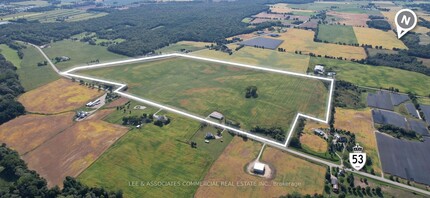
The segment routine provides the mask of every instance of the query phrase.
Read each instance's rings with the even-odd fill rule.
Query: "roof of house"
[[[259,162],[255,162],[253,169],[255,170],[264,171],[265,167],[265,164]]]
[[[215,112],[212,112],[209,116],[213,118],[219,119],[223,119],[224,116],[222,116],[224,115],[218,112],[214,111]]]
[[[314,69],[317,70],[324,70],[324,66],[320,65],[316,65]]]

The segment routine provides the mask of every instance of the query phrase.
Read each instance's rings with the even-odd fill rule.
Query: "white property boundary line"
[[[177,53],[147,57],[117,61],[86,66],[82,66],[73,68],[59,74],[66,77],[71,77],[89,80],[113,85],[118,87],[114,92],[124,97],[156,107],[190,118],[229,130],[236,132],[236,133],[244,135],[249,138],[272,145],[287,147],[288,144],[300,117],[306,118],[327,124],[329,120],[334,86],[334,79],[315,76],[281,70],[274,69],[243,64],[208,58],[201,57]],[[326,119],[324,120],[300,113],[297,114],[294,121],[287,138],[284,144],[258,136],[232,127],[208,120],[202,117],[191,114],[174,108],[141,98],[121,91],[123,89],[127,86],[126,84],[79,75],[73,74],[71,73],[79,70],[83,70],[120,65],[144,61],[148,61],[166,58],[170,58],[173,57],[181,57],[223,64],[232,65],[238,67],[242,67],[250,69],[296,76],[302,77],[322,80],[330,82],[329,100],[327,106]]]

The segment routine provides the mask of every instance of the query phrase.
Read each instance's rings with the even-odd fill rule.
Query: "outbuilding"
[[[259,162],[255,162],[253,169],[253,172],[256,174],[264,175],[265,171],[265,164]]]
[[[215,111],[213,112],[209,115],[209,117],[219,120],[223,120],[224,119],[223,114],[222,114],[218,112]]]

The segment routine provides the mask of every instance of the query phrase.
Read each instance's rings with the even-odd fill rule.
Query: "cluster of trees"
[[[316,193],[313,195],[308,194],[304,195],[301,194],[297,192],[293,192],[293,193],[281,196],[278,198],[321,198],[325,197],[321,194],[318,194]]]
[[[170,118],[168,118],[165,120],[156,119],[154,122],[154,118],[154,115],[152,114],[147,115],[149,114],[144,113],[142,116],[135,116],[137,115],[131,116],[124,116],[122,119],[122,124],[125,125],[131,125],[135,126],[144,124],[151,123],[153,122],[154,125],[161,127],[170,123]]]
[[[245,98],[256,98],[258,97],[257,88],[256,86],[248,86],[245,91],[246,91],[245,94]]]
[[[370,28],[374,28],[386,31],[391,30],[391,27],[389,23],[385,20],[382,20],[379,19],[375,20],[371,20],[366,22],[366,23]]]
[[[378,66],[385,65],[383,66],[388,66],[405,70],[412,71],[424,74],[430,76],[430,68],[423,65],[421,61],[418,61],[417,57],[410,56],[406,53],[402,51],[397,54],[383,54],[379,53],[373,56],[368,57],[365,61],[368,64]]]
[[[250,132],[254,133],[258,133],[263,134],[266,136],[270,137],[274,139],[282,142],[285,141],[285,133],[286,133],[281,127],[277,127],[265,128],[258,126],[251,128]]]
[[[47,183],[45,179],[40,177],[38,173],[29,169],[23,160],[22,160],[17,152],[8,148],[5,143],[0,146],[0,180],[4,180],[1,182],[7,183],[8,188],[0,188],[0,197],[44,197],[48,198],[63,197],[114,197],[119,198],[123,197],[122,191],[112,192],[99,187],[93,188],[85,186],[71,177],[66,177],[63,183],[64,185],[62,190],[57,186],[51,189],[47,187]]]
[[[213,42],[222,39],[239,34],[248,33],[271,26],[271,23],[264,23],[250,28],[246,23],[242,23],[241,19],[258,13],[267,9],[265,5],[266,1],[250,0],[244,2],[239,0],[234,2],[206,3],[202,2],[184,3],[180,3],[146,4],[139,7],[118,11],[113,11],[106,16],[79,22],[61,23],[37,23],[15,24],[3,25],[0,30],[0,34],[11,39],[24,41],[40,45],[69,38],[73,35],[85,32],[95,32],[99,38],[113,40],[119,38],[127,39],[119,44],[109,46],[109,50],[113,52],[129,56],[143,55],[152,52],[157,49],[182,40]],[[163,26],[164,28],[153,28]]]
[[[297,128],[296,126],[295,132],[291,138],[289,145],[295,148],[300,149],[302,148],[300,140],[300,138],[303,132],[305,125],[305,119],[299,119],[297,123]]]
[[[365,104],[361,101],[361,94],[366,91],[349,82],[340,80],[337,80],[335,85],[334,100],[334,104],[336,107],[351,108],[357,109],[358,108],[365,108]]]
[[[8,61],[0,54],[0,125],[6,122],[15,118],[16,117],[25,113],[25,109],[23,105],[17,101],[16,102],[16,97],[24,92],[24,88],[21,86],[16,70],[17,69],[12,63]]]
[[[398,127],[391,125],[382,125],[378,127],[378,130],[382,132],[387,133],[397,138],[402,138],[413,139],[417,139],[421,140],[422,137],[414,131],[410,130],[408,130]]]

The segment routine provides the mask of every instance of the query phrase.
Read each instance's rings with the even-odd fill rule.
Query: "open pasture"
[[[315,53],[313,54],[325,56],[326,55],[336,57],[341,57],[349,59],[362,59],[366,57],[365,52],[363,48],[359,47],[340,45],[328,43],[321,43],[313,41],[314,36],[314,32],[312,31],[297,29],[289,29],[286,33],[282,33],[278,39],[283,39],[284,41],[279,47],[284,49],[289,52],[293,52],[300,51],[304,54]]]
[[[172,58],[144,63],[138,63],[122,66],[81,71],[83,74],[126,83],[129,87],[128,91],[142,97],[159,103],[181,108],[204,117],[215,111],[221,112],[227,118],[241,123],[241,127],[249,131],[253,126],[269,127],[278,126],[288,131],[293,120],[298,112],[324,119],[328,97],[328,89],[325,84],[329,83],[314,79],[247,69],[233,66],[184,58]],[[246,87],[257,86],[258,98],[245,98]]]
[[[108,123],[100,120],[96,121],[90,120],[92,121],[82,121],[75,124],[66,130],[60,133],[32,151],[24,155],[23,158],[28,164],[29,168],[35,170],[48,181],[48,186],[53,187],[51,186],[57,185],[61,186],[63,181],[66,176],[70,176],[75,177],[89,166],[106,150],[119,138],[128,131],[128,128],[121,126]]]
[[[395,33],[391,31],[384,31],[376,29],[371,28],[355,27],[354,26],[354,31],[357,38],[358,43],[361,45],[361,44],[365,44],[372,45],[373,47],[377,46],[381,46],[386,49],[390,49],[396,48],[403,49],[407,49],[407,48],[401,40],[397,39],[397,37]]]
[[[328,128],[330,127],[326,124],[310,120],[306,120],[306,124],[302,134],[300,138],[300,141],[304,149],[308,149],[314,152],[321,153],[323,154],[327,152],[328,144],[326,140],[324,140],[324,138],[317,135],[314,132],[315,129],[321,129]]]
[[[51,114],[64,112],[74,110],[85,105],[86,103],[95,98],[102,95],[104,92],[93,89],[74,83],[70,80],[66,79],[60,79],[55,81],[31,91],[27,92],[20,96],[18,100],[24,105],[27,111],[47,114]]]
[[[45,59],[37,49],[30,45],[26,45],[26,48],[22,50],[24,54],[24,58],[21,61],[20,66],[17,66],[18,68],[17,72],[19,76],[21,84],[27,92],[34,89],[47,84],[60,78],[60,77],[49,65],[41,66],[36,65],[41,62],[45,61]]]
[[[202,42],[186,41],[182,41],[177,43],[171,44],[169,46],[161,48],[162,49],[156,50],[156,52],[161,53],[169,53],[180,52],[184,50],[187,51],[196,51],[204,49],[206,45],[211,45],[211,43]]]
[[[353,29],[352,26],[336,25],[324,25],[320,24],[318,27],[318,33],[317,38],[324,42],[325,41],[329,42],[330,43],[337,43],[354,44],[358,43]]]
[[[313,70],[314,66],[318,64],[323,64],[337,73],[336,78],[340,80],[344,80],[357,85],[378,88],[383,88],[387,89],[391,87],[399,88],[400,92],[405,93],[409,91],[415,92],[419,95],[428,95],[428,88],[430,85],[430,79],[426,75],[394,68],[379,66],[373,66],[367,65],[346,61],[314,57],[311,57],[309,67]]]
[[[245,141],[239,137],[235,137],[229,146],[225,149],[223,153],[213,165],[203,181],[208,182],[225,181],[232,186],[202,186],[198,188],[195,197],[217,197],[221,194],[226,197],[278,197],[289,193],[298,192],[302,194],[307,194],[322,193],[324,181],[325,168],[311,163],[274,148],[268,147],[264,150],[260,162],[269,164],[275,173],[274,179],[267,179],[253,176],[246,172],[246,165],[256,159],[261,148],[262,144],[250,140]],[[241,181],[253,182],[257,185],[245,186],[240,183]],[[268,186],[260,185],[263,183],[269,184]],[[284,184],[277,187],[276,184]]]
[[[95,12],[87,12],[83,10],[75,9],[56,9],[58,10],[54,10],[40,13],[32,13],[17,15],[5,16],[5,19],[9,19],[24,18],[30,21],[38,20],[38,21],[43,23],[60,21],[64,20],[65,21],[76,21],[99,17],[107,15],[107,13]]]
[[[169,125],[159,127],[152,124],[145,125],[140,129],[134,129],[130,131],[105,152],[99,159],[81,174],[77,178],[85,184],[92,186],[102,186],[106,188],[118,190],[121,189],[126,197],[192,197],[198,186],[194,185],[168,186],[169,185],[155,187],[147,185],[141,186],[130,186],[128,182],[135,181],[142,182],[146,185],[150,182],[165,181],[191,182],[200,181],[215,160],[210,153],[200,148],[200,144],[205,144],[199,142],[196,149],[191,148],[191,146],[182,141],[193,134],[199,127],[200,123],[174,114],[166,114],[172,120]],[[121,116],[122,112],[118,111],[113,113],[113,117]]]
[[[257,65],[263,67],[269,67],[300,73],[306,73],[308,66],[310,57],[306,55],[300,55],[292,53],[284,52],[279,52],[275,50],[270,50],[251,47],[243,47],[238,51],[234,51],[232,55],[218,51],[212,50],[203,50],[193,53],[193,54],[204,57],[218,59],[226,60],[239,63],[244,63],[253,65]],[[237,44],[232,44],[227,46],[231,49],[237,48]]]
[[[90,64],[95,61],[104,62],[117,59],[124,59],[126,56],[119,55],[108,51],[106,47],[95,45],[90,45],[82,42],[67,40],[59,41],[50,44],[50,47],[42,50],[47,54],[49,58],[53,59],[56,57],[66,56],[71,59],[68,61],[55,63],[55,61],[53,61],[56,66],[61,70],[69,68],[73,66]]]

